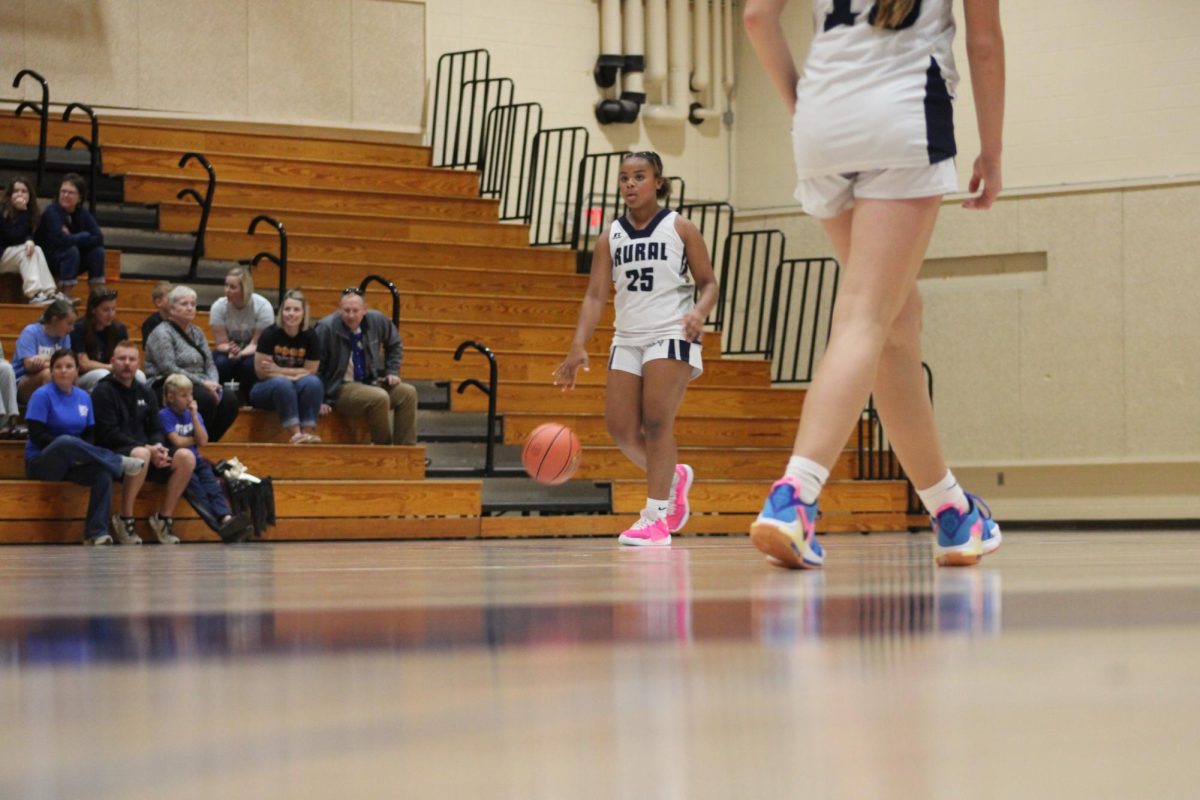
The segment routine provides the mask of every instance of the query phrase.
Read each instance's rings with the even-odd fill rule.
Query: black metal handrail
[[[534,137],[525,221],[530,224],[530,245],[537,246],[570,245],[574,204],[576,200],[576,173],[583,158],[588,152],[589,131],[580,125],[542,130]]]
[[[720,286],[720,296],[717,306],[717,327],[723,334],[723,352],[728,354],[751,355],[767,355],[771,352],[770,327],[770,292],[785,249],[786,237],[782,231],[775,229],[732,232],[726,239],[719,268],[716,273]]]
[[[725,243],[731,233],[735,219],[734,207],[727,202],[683,203],[678,209],[678,213],[686,217],[696,225],[705,243],[713,263],[714,273],[719,276],[724,273]],[[724,320],[724,311],[722,303],[718,303],[710,314],[707,323],[711,329],[721,331]]]
[[[279,235],[279,256],[263,251],[256,254],[250,261],[250,266],[253,270],[261,260],[265,259],[275,264],[279,270],[278,296],[282,299],[287,290],[288,239],[286,230],[283,224],[271,216],[264,214],[260,214],[251,221],[247,229],[248,236],[254,234],[260,222],[264,222],[274,227]]]
[[[487,388],[478,380],[473,378],[463,380],[456,389],[457,393],[461,395],[470,386],[477,388],[488,397],[488,407],[485,462],[483,475],[492,475],[496,472],[494,459],[496,419],[497,415],[498,367],[494,353],[486,346],[476,341],[465,340],[457,348],[454,355],[454,361],[460,361],[467,348],[472,348],[483,354],[489,360],[489,380]]]
[[[207,188],[203,198],[195,189],[188,187],[177,192],[177,199],[181,200],[185,197],[191,197],[198,203],[201,213],[198,227],[194,233],[194,242],[187,277],[189,281],[196,280],[199,262],[205,253],[205,237],[215,191],[216,179],[214,167],[203,154],[196,152],[185,152],[177,164],[182,169],[190,160],[197,160],[207,171]]]
[[[602,236],[607,226],[624,212],[625,206],[617,186],[617,178],[621,164],[631,151],[621,150],[605,153],[587,154],[580,160],[575,198],[575,212],[571,240],[572,249],[583,252],[590,252],[594,246],[593,240]],[[598,211],[598,221],[591,218]]]
[[[79,102],[73,102],[64,109],[62,116],[63,122],[68,122],[73,111],[77,109],[83,111],[90,119],[91,137],[73,136],[66,142],[66,149],[71,150],[77,144],[83,145],[89,152],[89,171],[87,207],[95,213],[95,193],[100,170],[99,123],[98,118],[93,108],[86,104]]]
[[[683,208],[685,204],[686,183],[684,178],[680,176],[667,176],[666,180],[670,189],[668,201],[677,211]]]
[[[500,205],[498,217],[500,221],[526,221],[528,205],[527,195],[531,165],[533,141],[541,131],[543,109],[539,103],[530,102],[499,106],[490,110],[485,119],[480,151],[480,197],[499,199]]]
[[[27,76],[32,77],[40,83],[42,92],[41,104],[30,101],[23,101],[15,108],[15,116],[19,118],[26,109],[38,114],[40,123],[39,142],[37,161],[37,181],[38,191],[42,187],[47,157],[47,144],[49,113],[49,90],[48,83],[42,75],[31,69],[26,68],[19,71],[14,78],[12,84],[12,88],[18,88],[22,80]]]
[[[817,359],[827,343],[832,321],[832,309],[835,302],[840,274],[838,262],[832,258],[809,258],[805,259],[784,259],[775,273],[767,341],[768,351],[766,355],[772,362],[772,381],[778,383],[811,383]]]
[[[364,295],[369,284],[373,282],[378,283],[391,292],[392,299],[392,322],[398,329],[400,321],[400,294],[397,288],[393,282],[377,274],[370,274],[363,279],[359,285],[359,289]]]
[[[430,125],[430,142],[433,166],[457,166],[466,161],[467,157],[460,158],[460,153],[464,152],[470,143],[463,145],[459,126],[452,127],[451,111],[456,108],[454,120],[461,119],[463,82],[470,80],[486,79],[490,77],[490,54],[483,48],[446,53],[438,58]]]
[[[471,169],[478,168],[482,159],[485,121],[493,108],[513,105],[515,86],[512,80],[506,77],[484,78],[463,80],[459,87],[460,99],[455,138],[456,146],[461,145],[461,150],[452,154],[452,161],[441,166]]]

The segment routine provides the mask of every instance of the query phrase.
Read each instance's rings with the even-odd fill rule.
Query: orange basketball
[[[579,465],[581,457],[581,445],[577,436],[569,427],[556,423],[545,423],[534,429],[525,440],[522,453],[522,462],[525,470],[532,478],[542,484],[553,485],[562,483],[572,477]]]

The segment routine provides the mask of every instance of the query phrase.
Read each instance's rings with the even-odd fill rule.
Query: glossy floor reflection
[[[928,535],[830,536],[827,569],[791,574],[769,567],[743,539],[681,539],[669,550],[630,550],[599,540],[381,543],[117,548],[3,548],[0,559],[0,798],[415,797],[1195,797],[1200,783],[1200,532],[1014,534],[980,569],[934,568]]]

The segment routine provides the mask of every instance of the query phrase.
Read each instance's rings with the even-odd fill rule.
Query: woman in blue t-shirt
[[[57,350],[71,348],[70,334],[76,321],[76,313],[72,304],[65,299],[57,299],[45,307],[39,320],[26,326],[17,337],[13,362],[19,403],[25,405],[36,389],[50,382],[49,357]]]
[[[89,395],[75,385],[78,369],[75,354],[68,349],[58,349],[49,357],[50,382],[36,390],[30,398],[26,413],[26,421],[29,431],[25,452],[26,477],[34,480],[67,481],[90,487],[90,493],[84,543],[91,545],[110,545],[113,540],[107,531],[107,521],[111,500],[113,480],[140,472],[145,464],[141,459],[125,457],[91,443],[94,424],[93,409]]]
[[[319,340],[309,324],[308,304],[301,290],[289,290],[282,299],[277,323],[267,326],[259,340],[254,363],[258,379],[250,391],[250,402],[255,408],[276,410],[283,428],[290,434],[290,444],[318,443],[321,439],[314,433],[324,397],[324,385],[317,375],[320,359]]]

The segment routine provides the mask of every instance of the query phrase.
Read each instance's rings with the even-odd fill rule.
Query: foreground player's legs
[[[849,238],[829,342],[805,400],[788,474],[775,485],[751,531],[755,546],[791,568],[820,566],[824,556],[814,538],[817,495],[826,475],[847,443],[872,389],[885,341],[913,286],[931,236],[941,196],[905,200],[859,199],[853,209],[824,223],[833,240]]]

